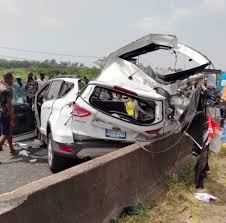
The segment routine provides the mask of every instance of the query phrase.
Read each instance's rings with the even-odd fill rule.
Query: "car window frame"
[[[25,92],[19,88],[14,85],[12,87],[13,92],[12,99],[12,104],[15,105],[20,105],[27,104],[27,99],[26,92]],[[18,91],[24,95],[25,102],[21,103],[14,103],[14,89]]]
[[[74,83],[72,82],[67,81],[63,81],[61,88],[59,92],[58,97],[59,98],[65,97],[74,87]],[[62,91],[65,84],[70,84],[71,85],[69,90],[65,93],[62,95]]]
[[[77,86],[78,84],[78,89],[77,96],[75,101],[80,97],[81,97],[83,93],[87,88],[89,86],[89,82],[87,85],[84,81],[85,80],[80,79],[79,78],[78,82]],[[82,81],[83,81],[85,85],[85,88],[83,90],[79,91],[79,82]],[[90,94],[90,96],[91,96],[91,95]]]
[[[40,95],[44,90],[47,86],[48,87],[47,94],[48,96],[50,85],[51,87],[51,82],[46,82],[39,91],[37,95],[37,101]],[[44,99],[47,100],[47,99],[48,98]]]
[[[96,87],[97,88],[101,88],[106,90],[110,90],[112,92],[122,94],[133,99],[141,101],[145,103],[147,103],[143,100],[146,98],[142,97],[133,95],[113,89],[114,88],[103,86],[95,85],[95,86],[92,91],[92,92],[89,97],[88,102],[89,100],[89,105],[96,110],[103,113],[104,114],[117,119],[121,121],[129,123],[134,125],[143,126],[150,126],[155,125],[161,122],[163,119],[156,123],[148,123],[150,124],[138,123],[140,122],[134,119],[132,122],[128,120],[125,120],[121,118],[115,117],[109,114],[109,113],[102,110],[94,106],[90,101],[92,96],[94,95]],[[162,108],[163,106],[163,102],[160,100],[153,100],[156,101],[160,101],[162,104]],[[163,110],[162,112],[162,118],[163,116]]]
[[[57,80],[53,80],[50,85],[48,90],[47,99],[47,101],[53,100],[57,100],[59,97],[60,92],[62,88],[64,81],[65,80],[59,80],[61,79]],[[49,97],[49,93],[54,82],[55,83],[56,82],[61,82],[61,85],[56,98],[49,98],[48,95]]]
[[[80,79],[79,81],[78,79],[78,93],[81,93],[86,89],[87,85],[84,80]],[[84,84],[84,88],[80,90],[79,88],[79,84],[82,83]]]

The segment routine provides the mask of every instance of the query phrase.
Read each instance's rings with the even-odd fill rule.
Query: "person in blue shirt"
[[[24,90],[25,87],[23,83],[22,82],[21,78],[18,76],[16,78],[16,82],[14,83],[14,87],[15,85],[18,89],[23,90]]]
[[[15,104],[19,103],[23,103],[24,102],[24,98],[25,86],[22,82],[21,78],[18,75],[16,78],[16,82],[14,82],[13,87],[14,85],[13,92],[13,103]]]

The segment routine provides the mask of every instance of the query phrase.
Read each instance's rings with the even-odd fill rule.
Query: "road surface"
[[[8,146],[3,145],[3,151],[0,151],[0,193],[9,192],[16,189],[18,187],[32,182],[52,174],[48,168],[47,159],[47,151],[45,148],[37,149],[29,148],[30,153],[28,157],[23,156],[19,155],[14,156],[10,155]],[[26,142],[29,144],[32,142]]]

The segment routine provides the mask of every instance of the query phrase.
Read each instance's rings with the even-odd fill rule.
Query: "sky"
[[[141,0],[137,1],[127,0],[34,0],[0,0],[0,25],[1,29],[0,40],[0,57],[12,57],[43,60],[48,59],[54,59],[75,62],[80,62],[91,65],[96,59],[95,57],[101,57],[106,56],[120,47],[145,35],[152,33],[172,34],[177,36],[179,41],[200,51],[206,55],[213,63],[217,69],[226,69],[226,22],[225,18],[226,12],[226,0],[192,0],[188,1],[182,0]],[[4,47],[16,48],[20,49],[51,52],[74,55],[75,56],[54,56],[43,54],[39,54],[9,50],[4,49]],[[94,56],[94,58],[82,58],[77,56]]]

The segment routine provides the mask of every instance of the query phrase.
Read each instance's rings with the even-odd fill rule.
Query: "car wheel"
[[[49,133],[48,138],[48,143],[47,147],[48,151],[48,163],[50,170],[54,173],[58,172],[64,169],[65,165],[65,160],[64,158],[59,156],[54,152],[53,147],[54,143],[53,142],[52,135],[53,134]]]

